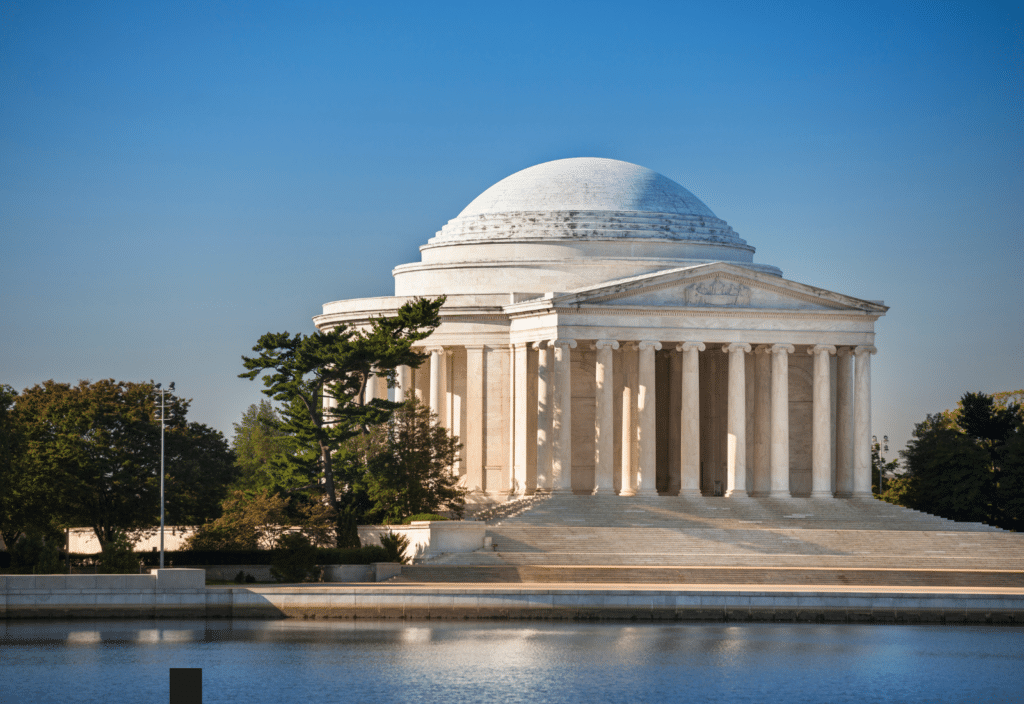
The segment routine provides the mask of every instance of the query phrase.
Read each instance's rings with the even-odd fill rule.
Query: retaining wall
[[[157,588],[155,578],[141,586],[148,575],[100,576],[123,580],[118,587],[97,583],[92,587],[67,588],[69,583],[58,584],[53,577],[0,577],[0,618],[93,618],[116,617],[143,618],[316,618],[495,619],[692,621],[741,621],[1024,624],[1024,594],[964,594],[784,591],[764,592],[731,590],[707,591],[615,589],[551,589],[423,588],[304,585],[273,587]]]

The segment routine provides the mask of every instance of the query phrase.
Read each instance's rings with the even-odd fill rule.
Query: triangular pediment
[[[854,298],[727,263],[710,263],[621,279],[553,295],[548,299],[553,307],[656,307],[677,308],[682,307],[740,309],[792,310],[853,310],[882,314],[888,309],[883,304]]]

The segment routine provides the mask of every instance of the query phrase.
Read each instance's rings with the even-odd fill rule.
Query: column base
[[[591,495],[600,495],[605,496],[610,495],[614,495],[615,493],[614,489],[609,487],[599,488],[593,491]]]
[[[875,500],[875,496],[872,492],[868,491],[869,492],[855,492],[850,495],[849,498],[856,499],[870,499]]]
[[[560,494],[569,495],[573,494],[572,488],[554,488],[550,490],[550,494]]]
[[[834,495],[830,492],[818,491],[820,492],[812,492],[809,498],[816,499],[835,499]]]
[[[735,489],[726,492],[724,496],[726,498],[749,498],[746,490],[739,489]]]
[[[621,491],[618,494],[618,496],[625,497],[631,497],[636,495],[636,492],[634,490],[630,489],[631,490]]]
[[[792,498],[791,490],[774,490],[769,494],[769,498],[780,499],[785,499]]]

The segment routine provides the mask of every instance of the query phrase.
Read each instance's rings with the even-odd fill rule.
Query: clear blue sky
[[[418,247],[489,185],[526,166],[566,156],[603,156],[649,166],[689,188],[758,250],[754,260],[776,265],[791,279],[862,298],[886,300],[892,311],[879,322],[874,370],[874,430],[899,450],[924,414],[949,408],[968,389],[988,392],[1024,388],[1024,15],[1016,2],[717,2],[515,3],[3,2],[0,9],[0,381],[21,389],[47,379],[175,380],[181,394],[193,399],[193,417],[229,434],[245,408],[260,399],[261,383],[238,379],[241,358],[265,331],[309,332],[324,301],[393,293],[392,267],[419,259]]]

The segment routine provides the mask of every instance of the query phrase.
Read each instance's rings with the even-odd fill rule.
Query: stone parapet
[[[391,533],[405,536],[409,541],[409,546],[404,556],[410,560],[422,560],[434,558],[444,554],[473,552],[482,548],[487,525],[478,521],[415,521],[408,525],[395,525],[359,526],[358,531],[361,545],[379,545],[381,536]]]

